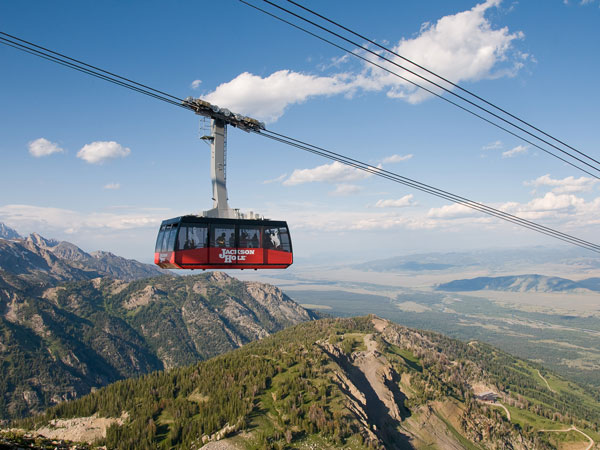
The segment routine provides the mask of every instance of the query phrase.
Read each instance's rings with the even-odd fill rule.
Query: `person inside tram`
[[[251,240],[251,244],[252,248],[258,248],[259,246],[259,240],[256,232],[255,232]]]
[[[226,239],[226,235],[224,231],[220,236],[217,237],[216,242],[217,246],[220,247],[225,247]]]
[[[240,237],[240,247],[243,248],[247,248],[248,246],[248,234],[246,231],[242,231]]]
[[[229,241],[229,247],[235,247],[235,234],[233,232],[230,234]]]

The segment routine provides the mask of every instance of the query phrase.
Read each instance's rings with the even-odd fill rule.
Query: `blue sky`
[[[235,0],[166,2],[10,1],[0,2],[0,30],[80,59],[180,97],[196,96],[265,121],[269,129],[327,148],[592,241],[600,234],[600,182],[435,98],[431,98],[317,40],[257,12]],[[212,207],[208,146],[199,139],[199,118],[189,112],[0,45],[0,220],[24,233],[36,231],[48,237],[69,240],[89,251],[102,249],[150,263],[157,228],[160,220]],[[598,135],[600,16],[600,1],[443,1],[371,2],[332,0],[320,2],[306,0],[304,4],[418,61],[598,159]],[[453,206],[445,201],[375,177],[366,177],[325,160],[232,128],[228,136],[228,182],[230,206],[289,221],[298,259],[328,255],[331,261],[361,260],[417,252],[528,245],[558,246],[557,241]]]

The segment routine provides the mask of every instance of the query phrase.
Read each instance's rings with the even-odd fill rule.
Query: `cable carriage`
[[[292,245],[288,226],[285,221],[270,220],[251,213],[247,216],[228,206],[225,169],[226,127],[228,123],[244,130],[264,129],[264,125],[254,119],[238,115],[197,99],[186,99],[185,105],[194,108],[197,114],[211,117],[211,135],[201,138],[211,143],[211,174],[213,190],[213,209],[206,211],[201,215],[188,215],[164,220],[159,230],[155,250],[155,264],[166,269],[284,269],[293,263]]]
[[[163,268],[176,269],[286,269],[292,262],[292,247],[286,222],[260,219],[249,220],[237,219],[219,219],[196,216],[183,216],[163,221],[157,239],[155,255],[155,263]]]

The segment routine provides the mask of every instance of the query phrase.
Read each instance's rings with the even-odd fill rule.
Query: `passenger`
[[[225,247],[226,237],[225,233],[224,232],[216,239],[216,243],[218,247]]]
[[[255,232],[251,240],[251,244],[252,248],[258,248],[259,246],[259,240],[256,232]]]
[[[230,234],[229,241],[229,247],[235,247],[235,234],[233,232]]]
[[[278,230],[272,230],[270,233],[270,238],[273,248],[278,249],[280,249],[279,248],[281,244],[278,234]]]
[[[243,248],[248,248],[248,235],[246,231],[242,231],[240,238],[240,247]]]

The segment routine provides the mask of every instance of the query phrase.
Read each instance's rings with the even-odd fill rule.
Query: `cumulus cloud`
[[[392,49],[397,53],[457,83],[506,76],[513,76],[531,56],[513,51],[513,42],[524,37],[521,32],[509,32],[508,27],[494,28],[485,15],[488,10],[499,5],[500,0],[488,0],[468,10],[443,17],[433,24],[429,23],[423,25],[419,35],[412,39],[401,39]],[[385,91],[389,97],[403,99],[411,103],[419,103],[431,95],[413,84],[365,62],[360,71],[352,73],[344,72],[327,76],[318,76],[286,70],[281,70],[264,77],[245,72],[230,81],[220,85],[204,97],[210,102],[239,113],[246,114],[268,122],[276,121],[289,105],[301,103],[312,97],[343,94],[351,95],[358,90],[369,91]],[[411,81],[427,84],[413,75],[391,64],[378,60],[377,62]],[[405,66],[409,64],[397,57],[391,57],[398,64]],[[411,69],[417,74],[431,76],[417,68]]]
[[[33,141],[29,142],[28,147],[31,155],[37,158],[50,155],[56,153],[63,153],[65,150],[58,146],[58,144],[51,142],[44,138],[40,138]]]
[[[556,194],[552,192],[548,192],[542,197],[535,198],[528,202],[523,204],[512,202],[506,203],[500,208],[504,211],[519,215],[520,214],[527,218],[536,217],[543,217],[549,215],[548,213],[567,212],[574,212],[585,205],[585,200],[572,194]]]
[[[110,159],[119,158],[124,158],[130,154],[130,149],[121,145],[114,141],[97,141],[86,145],[79,150],[77,157],[91,164],[101,164]]]
[[[536,188],[547,186],[552,187],[552,192],[558,194],[571,193],[591,191],[593,187],[600,180],[583,176],[578,178],[571,176],[561,179],[552,179],[550,175],[546,174],[537,178],[537,179],[523,183],[527,186],[533,186]]]
[[[290,186],[312,182],[342,183],[355,181],[367,178],[371,176],[371,174],[348,166],[336,161],[330,164],[321,165],[311,169],[296,169],[283,183],[283,185]]]
[[[503,152],[502,155],[503,158],[511,158],[519,154],[525,153],[527,152],[529,147],[523,145],[519,145],[509,150]]]
[[[401,155],[394,154],[383,159],[382,162],[386,164],[389,163],[396,163],[405,161],[411,159],[413,156],[413,154]]]
[[[276,121],[284,112],[288,105],[305,102],[309,97],[346,93],[353,88],[344,74],[327,77],[322,77],[304,74],[287,70],[280,70],[265,78],[245,72],[239,75],[231,81],[220,85],[212,92],[205,96],[206,100],[222,107],[226,107],[237,113],[246,114],[270,122]]]
[[[399,199],[394,199],[378,200],[374,207],[381,208],[399,208],[412,206],[416,204],[412,201],[413,197],[412,193],[404,196]]]
[[[196,79],[191,83],[190,87],[195,90],[198,89],[202,82],[200,79]]]
[[[524,38],[523,32],[510,33],[507,27],[495,29],[485,15],[490,8],[498,7],[502,0],[488,0],[483,3],[476,5],[472,9],[443,17],[434,24],[429,23],[423,24],[420,34],[415,39],[403,39],[392,49],[397,53],[456,83],[505,76],[513,76],[523,65],[523,54],[511,54],[513,41]],[[432,95],[380,69],[369,69],[373,82],[389,89],[387,93],[389,97],[402,98],[412,103],[417,103]],[[400,72],[404,77],[420,84],[425,83],[417,77],[407,72]],[[427,73],[419,69],[409,68],[419,75],[430,77]],[[406,67],[406,63],[398,58],[393,61]],[[396,66],[388,66],[392,70],[397,70]]]
[[[432,208],[428,211],[427,216],[431,218],[451,219],[472,216],[476,214],[474,210],[463,205],[454,203],[454,204],[447,205],[437,208]]]
[[[120,189],[120,184],[118,183],[107,183],[103,188],[103,189],[110,190],[116,190]]]

